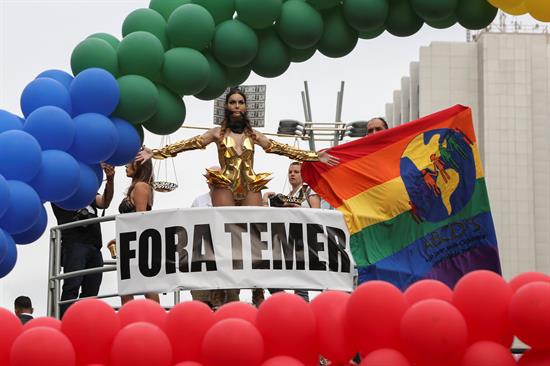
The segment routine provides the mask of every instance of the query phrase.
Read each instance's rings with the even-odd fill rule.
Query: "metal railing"
[[[104,266],[63,273],[61,270],[62,265],[61,260],[61,245],[62,231],[65,230],[92,224],[114,221],[117,215],[111,215],[102,217],[77,221],[53,227],[50,230],[49,265],[48,278],[47,315],[51,317],[59,318],[60,312],[60,305],[72,303],[78,301],[80,298],[61,300],[61,281],[70,278],[100,273],[113,272],[117,271],[116,261],[112,260],[104,261]],[[101,294],[90,298],[100,299],[119,297],[119,293],[111,293],[109,294]],[[174,304],[180,303],[180,290],[173,292],[174,296]]]

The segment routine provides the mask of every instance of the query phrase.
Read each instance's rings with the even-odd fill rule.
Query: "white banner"
[[[163,210],[119,215],[116,219],[117,245],[118,289],[120,294],[134,294],[148,292],[169,292],[178,289],[279,288],[284,289],[340,290],[351,291],[353,286],[354,264],[349,247],[349,235],[342,214],[331,210],[289,208],[230,207]]]

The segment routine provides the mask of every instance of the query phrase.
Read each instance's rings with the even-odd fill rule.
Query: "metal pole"
[[[57,276],[61,271],[61,230],[57,229],[55,230],[54,259],[54,274]],[[60,287],[60,280],[54,280],[55,285],[54,288],[54,317],[59,318],[60,313],[59,304],[61,294]]]
[[[179,288],[174,291],[174,305],[176,305],[180,303],[181,301],[180,292]]]
[[[344,86],[345,85],[344,81],[341,81],[341,86],[340,90],[337,94],[337,100],[336,113],[335,122],[341,122],[343,102]],[[340,131],[336,130],[335,129],[334,136],[333,146],[337,146],[339,144],[340,138]],[[337,128],[337,126],[335,123],[335,127]]]
[[[47,316],[52,317],[54,312],[55,286],[55,281],[51,279],[56,275],[54,272],[54,250],[55,240],[54,231],[50,231],[49,252],[49,263],[48,276],[49,276],[48,280],[47,301]]]
[[[301,94],[303,106],[304,112],[305,121],[309,121],[309,117],[308,112],[307,103],[304,90],[303,92],[302,90]]]
[[[305,121],[308,122],[312,122],[312,114],[310,101],[308,85],[307,81],[304,81],[305,95],[306,103],[308,111],[308,116],[309,118]],[[309,138],[309,146],[310,150],[315,151],[316,151],[314,133],[315,132],[311,131],[309,133],[310,140]]]

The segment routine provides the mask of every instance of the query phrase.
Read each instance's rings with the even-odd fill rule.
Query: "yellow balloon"
[[[488,0],[488,2],[492,5],[505,11],[506,11],[505,8],[514,8],[520,6],[523,2],[525,0]]]
[[[532,17],[540,21],[545,22],[550,22],[550,0],[525,0],[525,5]]]
[[[516,16],[523,15],[527,13],[528,11],[526,7],[524,2],[521,2],[520,5],[513,7],[501,7],[501,8],[505,13]]]

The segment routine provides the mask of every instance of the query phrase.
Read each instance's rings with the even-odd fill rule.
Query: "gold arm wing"
[[[152,151],[154,159],[164,159],[170,157],[175,157],[178,153],[191,150],[200,149],[204,149],[205,145],[201,136],[196,136],[186,140],[182,140],[172,144],[166,146],[160,149],[153,149]]]
[[[286,144],[280,143],[276,141],[270,139],[270,145],[264,150],[268,153],[276,154],[288,157],[295,160],[300,161],[310,161],[312,162],[319,161],[319,157],[317,152],[313,151],[309,151],[298,149]]]

